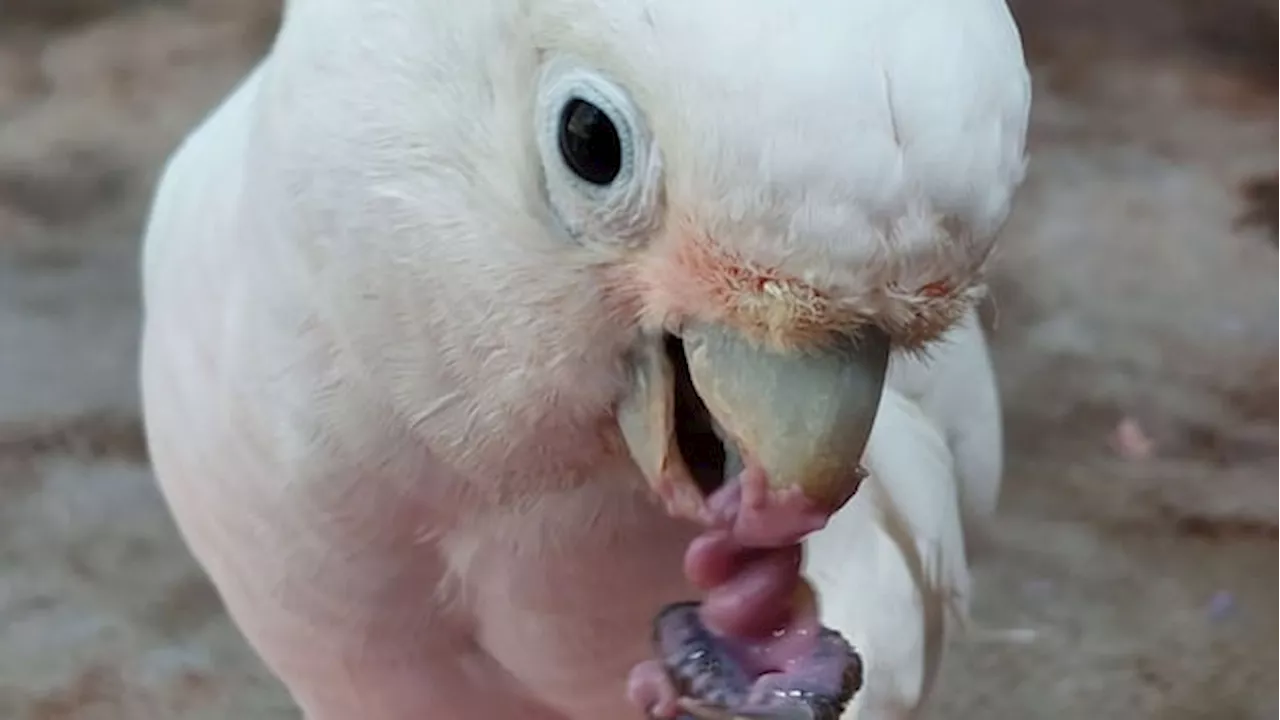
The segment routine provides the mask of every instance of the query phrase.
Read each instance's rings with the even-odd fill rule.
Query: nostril
[[[709,496],[722,486],[725,480],[726,450],[720,438],[716,435],[714,422],[708,409],[697,394],[692,381],[682,342],[678,337],[669,334],[664,337],[664,349],[674,371],[674,421],[677,447],[687,467],[704,496]]]

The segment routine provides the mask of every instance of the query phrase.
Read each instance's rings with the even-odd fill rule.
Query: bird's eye
[[[613,182],[621,172],[623,164],[623,148],[618,129],[605,111],[585,100],[575,97],[565,103],[559,120],[558,139],[560,153],[569,169],[582,180],[598,186],[606,186]]]
[[[662,197],[661,159],[643,114],[623,88],[595,70],[566,55],[552,55],[541,70],[533,107],[534,139],[541,167],[540,188],[556,221],[572,240],[598,247],[635,247],[647,240],[659,219],[657,209]]]

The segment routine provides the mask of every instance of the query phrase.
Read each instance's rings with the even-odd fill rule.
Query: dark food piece
[[[734,640],[717,637],[702,624],[698,614],[699,602],[685,602],[666,606],[655,619],[653,640],[656,652],[688,711],[680,720],[838,720],[862,684],[862,661],[856,651],[835,631],[823,628],[813,653],[784,672],[761,672],[744,662]]]

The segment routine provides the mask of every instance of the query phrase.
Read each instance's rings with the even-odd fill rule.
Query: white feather
[[[857,496],[807,543],[806,574],[812,578],[820,599],[824,623],[843,632],[863,655],[865,664],[864,689],[856,696],[849,718],[911,718],[928,694],[941,658],[948,627],[967,605],[969,583],[955,501],[954,477],[949,455],[940,435],[918,408],[892,391],[885,397],[867,464],[872,473]]]
[[[928,701],[947,646],[957,638],[1019,643],[1035,640],[1036,632],[1022,628],[986,628],[971,617],[973,585],[968,564],[975,534],[981,539],[995,511],[1000,492],[1003,454],[999,398],[983,332],[975,312],[938,342],[927,355],[896,355],[890,369],[888,386],[867,451],[868,478],[856,496],[807,542],[806,573],[816,582],[824,623],[843,631],[863,653],[867,673],[864,688],[847,713],[848,720],[904,720],[917,717]]]

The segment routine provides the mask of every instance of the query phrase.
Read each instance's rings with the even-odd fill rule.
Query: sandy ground
[[[1037,81],[1030,176],[1005,235],[995,296],[987,309],[1007,408],[1009,461],[1001,519],[989,546],[976,559],[979,621],[1037,629],[1038,640],[1024,645],[960,640],[949,658],[933,716],[1017,720],[1039,718],[1259,719],[1277,717],[1277,487],[1276,6],[1250,0],[1024,0],[1016,4]],[[263,719],[297,717],[283,692],[248,651],[180,542],[149,476],[140,430],[135,372],[138,325],[137,237],[158,164],[186,129],[231,86],[267,44],[275,14],[267,0],[7,0],[0,4],[0,720]]]

